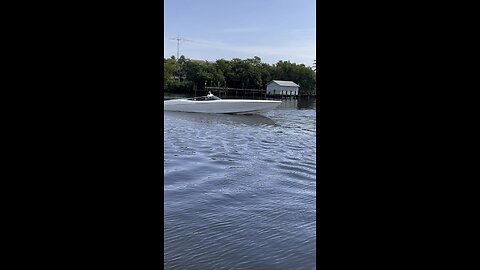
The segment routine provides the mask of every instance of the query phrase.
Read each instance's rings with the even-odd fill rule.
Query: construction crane
[[[177,38],[170,38],[170,40],[176,40],[177,42],[177,62],[179,58],[179,47],[180,41],[192,41],[187,39],[181,38],[179,37],[181,36],[177,36]]]

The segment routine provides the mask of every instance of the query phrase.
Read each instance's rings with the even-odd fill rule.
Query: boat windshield
[[[204,101],[217,100],[221,100],[221,99],[213,95],[209,96],[205,96],[190,98],[187,100],[198,101]]]

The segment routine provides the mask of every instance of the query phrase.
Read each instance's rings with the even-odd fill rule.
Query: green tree
[[[316,60],[314,60],[314,68],[308,67],[302,64],[296,64],[289,61],[280,61],[272,65],[261,62],[261,58],[257,56],[243,60],[239,58],[234,58],[230,60],[220,59],[214,62],[205,62],[193,61],[182,55],[178,60],[173,56],[168,59],[164,59],[164,85],[165,91],[185,91],[186,88],[191,89],[196,85],[197,89],[202,89],[207,81],[207,85],[218,85],[239,88],[246,88],[265,89],[267,83],[273,80],[290,80],[300,84],[300,91],[311,91],[316,89]]]
[[[164,89],[168,89],[168,85],[172,83],[171,82],[175,80],[175,73],[178,68],[177,62],[173,59],[169,58],[171,59],[164,59]]]

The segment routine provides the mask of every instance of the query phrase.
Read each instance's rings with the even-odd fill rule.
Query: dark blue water
[[[259,116],[199,114],[164,112],[164,177],[164,269],[316,269],[316,116],[315,103],[310,100],[286,100],[279,108]]]

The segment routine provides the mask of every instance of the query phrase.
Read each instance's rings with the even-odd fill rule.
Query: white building
[[[288,81],[272,80],[271,82],[267,84],[266,91],[267,95],[298,95],[299,87],[301,87],[292,81]]]

